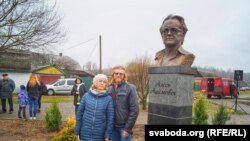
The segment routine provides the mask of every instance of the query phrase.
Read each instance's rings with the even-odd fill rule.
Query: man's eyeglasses
[[[166,34],[170,32],[173,34],[176,34],[180,32],[184,32],[183,31],[176,28],[167,28],[163,30],[162,33]]]
[[[114,73],[114,75],[124,75],[124,73]]]

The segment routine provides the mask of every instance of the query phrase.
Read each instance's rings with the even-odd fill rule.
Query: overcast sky
[[[68,39],[64,44],[57,48],[57,53],[62,52],[63,54],[71,57],[83,65],[88,61],[94,62],[99,66],[99,41],[98,36],[102,35],[103,64],[103,68],[116,65],[123,65],[135,58],[147,54],[153,58],[156,52],[164,48],[164,45],[160,36],[159,29],[165,17],[170,14],[179,15],[184,17],[188,29],[183,46],[187,50],[196,56],[193,66],[209,67],[213,67],[226,70],[231,69],[233,70],[237,69],[246,72],[250,72],[250,1],[248,0],[56,0],[59,14],[63,17],[62,27],[68,32]]]

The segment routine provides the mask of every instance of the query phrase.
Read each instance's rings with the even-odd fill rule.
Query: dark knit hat
[[[5,76],[9,76],[7,75],[9,74],[5,73],[1,75],[4,77]]]
[[[21,90],[25,90],[25,86],[23,85],[21,85],[20,88]]]

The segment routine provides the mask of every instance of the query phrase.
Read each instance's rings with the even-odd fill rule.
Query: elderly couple
[[[135,86],[127,82],[126,79],[125,68],[122,66],[117,66],[112,69],[112,74],[111,85],[108,84],[107,76],[103,74],[99,74],[94,77],[92,86],[88,92],[84,94],[77,111],[76,117],[76,121],[75,134],[79,136],[81,141],[107,141],[111,139],[113,141],[131,141],[132,139],[131,134],[139,113],[138,100]]]

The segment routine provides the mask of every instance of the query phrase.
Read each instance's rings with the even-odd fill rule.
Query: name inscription
[[[156,94],[171,95],[176,95],[176,92],[172,90],[174,89],[171,88],[171,84],[164,82],[158,81],[155,85],[153,89],[152,88],[151,93]]]

